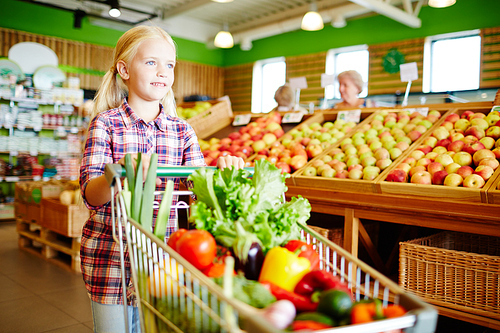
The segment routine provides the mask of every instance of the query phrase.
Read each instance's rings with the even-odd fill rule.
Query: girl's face
[[[128,87],[130,98],[139,99],[145,102],[156,102],[161,100],[171,88],[174,81],[175,51],[173,46],[165,40],[160,38],[152,38],[143,41],[139,46],[136,54],[132,61],[125,65],[126,69],[125,78],[120,71],[120,75],[125,79]]]
[[[340,79],[339,80],[339,91],[341,95],[341,98],[345,101],[351,101],[355,99],[357,99],[357,94],[358,96],[359,92],[358,88],[351,79],[345,77]]]

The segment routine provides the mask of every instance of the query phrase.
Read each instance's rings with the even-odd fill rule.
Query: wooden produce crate
[[[230,102],[227,98],[220,101],[208,101],[213,105],[209,109],[191,118],[187,119],[187,121],[193,128],[199,138],[203,139],[213,134],[231,124],[233,114]],[[189,107],[190,103],[183,103],[181,107]]]
[[[500,238],[467,233],[451,232],[442,232],[434,235],[400,243],[400,261],[399,284],[405,289],[414,293],[425,301],[435,305],[480,316],[494,319],[498,328],[500,317],[500,295],[499,291],[500,271]]]
[[[398,164],[393,162],[393,165],[386,169],[377,180],[377,185],[379,189],[380,193],[399,195],[419,196],[443,199],[486,203],[487,199],[486,190],[490,188],[494,180],[500,173],[500,168],[497,169],[494,174],[485,184],[482,188],[469,188],[461,186],[457,187],[453,187],[441,185],[428,185],[398,182],[390,182],[385,180],[389,172],[396,168]],[[403,159],[409,156],[413,151],[417,150],[420,144],[427,138],[432,135],[433,130],[441,125],[445,120],[446,116],[455,113],[461,116],[465,111],[470,110],[474,112],[489,113],[491,108],[480,106],[482,107],[474,107],[454,108],[449,110],[438,122],[432,129],[428,131],[419,139],[419,143],[413,145],[405,153]]]
[[[493,175],[497,177],[490,182],[490,186],[486,189],[486,199],[487,203],[493,204],[500,205],[500,190],[499,186],[500,182],[500,171],[499,173],[497,169],[497,172]]]
[[[314,161],[322,158],[334,149],[339,148],[343,139],[349,138],[354,135],[357,131],[361,131],[365,132],[370,128],[369,125],[378,112],[386,111],[399,113],[405,109],[386,109],[373,112],[366,117],[355,129],[351,131],[337,143],[333,145],[310,161],[302,168],[298,170],[292,175],[294,184],[299,186],[335,189],[343,191],[356,192],[362,192],[379,193],[378,181],[380,180],[385,170],[383,171],[372,181],[360,179],[340,178],[329,178],[318,176],[312,176],[314,177],[303,175],[306,168],[313,165]],[[403,157],[405,152],[402,155],[392,162],[392,165],[397,165]],[[423,135],[413,143],[411,146],[417,145],[421,142]],[[447,109],[437,109],[444,116],[449,110]],[[438,122],[437,122],[426,132],[432,132]]]
[[[83,226],[89,217],[91,212],[83,205],[64,205],[57,199],[52,199],[44,198],[42,201],[42,217],[40,225],[46,228],[68,237],[77,237],[81,236]]]

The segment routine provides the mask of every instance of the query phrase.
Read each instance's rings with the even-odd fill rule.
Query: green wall
[[[43,35],[52,36],[89,43],[114,47],[116,42],[123,33],[122,31],[99,27],[90,24],[86,16],[82,21],[82,25],[81,29],[77,29],[73,28],[73,16],[72,12],[52,8],[14,0],[0,0],[1,7],[0,14],[0,27],[24,31]],[[178,58],[184,60],[200,63],[218,66],[223,66],[223,50],[220,49],[210,50],[206,48],[205,44],[191,41],[173,36],[178,48]]]
[[[423,7],[418,17],[422,20],[422,28],[413,29],[380,15],[350,20],[345,28],[337,29],[328,24],[322,31],[308,32],[300,30],[255,41],[251,51],[241,51],[239,45],[227,50],[217,49],[209,51],[203,43],[195,42],[173,36],[178,46],[178,59],[218,66],[229,66],[253,62],[257,60],[280,56],[291,56],[321,52],[333,48],[362,44],[375,44],[472,29],[500,26],[500,0],[458,0],[455,5],[442,9]],[[102,45],[113,46],[123,32],[90,25],[87,18],[83,20],[81,29],[73,29],[73,13],[14,0],[0,0],[2,7],[0,14],[0,26],[8,28]]]

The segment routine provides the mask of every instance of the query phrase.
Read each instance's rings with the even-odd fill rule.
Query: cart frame
[[[243,320],[246,332],[278,332],[253,308],[232,297],[231,291],[226,295],[223,290],[152,233],[127,216],[121,189],[120,178],[125,176],[124,168],[115,164],[107,164],[105,173],[111,192],[112,226],[114,239],[119,244],[123,294],[125,323],[127,328],[127,290],[125,264],[125,251],[129,252],[131,272],[132,291],[138,303],[142,332],[157,331],[159,324],[175,332],[184,332],[160,312],[164,308],[170,309],[179,315],[187,315],[187,320],[193,322],[193,326],[187,325],[187,331],[206,331],[207,327],[211,331],[236,332],[241,330],[238,321]],[[344,333],[355,332],[381,332],[393,329],[404,329],[406,333],[433,333],[436,327],[438,314],[435,308],[405,291],[395,283],[339,246],[305,225],[298,224],[302,228],[301,235],[303,240],[314,246],[321,259],[320,268],[338,276],[349,285],[356,300],[371,298],[381,298],[384,308],[390,302],[402,305],[409,312],[402,317],[382,320],[365,324],[341,326],[323,331]],[[157,176],[186,178],[198,167],[158,167]],[[180,201],[177,209],[190,207],[184,202]],[[161,296],[161,303],[155,296],[159,291]],[[189,194],[185,191],[176,194]]]

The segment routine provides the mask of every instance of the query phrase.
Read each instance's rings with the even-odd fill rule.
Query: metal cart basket
[[[121,193],[122,188],[120,178],[125,176],[125,170],[119,165],[111,164],[106,166],[106,176],[111,189],[111,200],[114,238],[119,244],[121,258],[123,294],[127,295],[127,285],[125,269],[125,252],[128,251],[130,259],[132,290],[138,303],[141,322],[142,332],[278,332],[257,310],[232,297],[231,292],[225,294],[222,288],[216,284],[153,234],[150,230],[146,230],[134,220],[128,218]],[[302,240],[314,245],[321,258],[320,268],[340,277],[341,281],[346,281],[353,292],[355,300],[370,298],[379,298],[385,307],[390,303],[400,304],[409,312],[401,317],[381,320],[365,324],[341,326],[323,331],[342,332],[382,332],[401,329],[405,332],[426,333],[434,332],[437,322],[437,310],[400,288],[397,284],[310,228],[301,225]],[[196,167],[158,167],[157,175],[163,177],[176,177],[185,178],[195,171]],[[187,203],[180,202],[175,208],[188,208]],[[124,309],[126,324],[127,322],[126,303]]]

